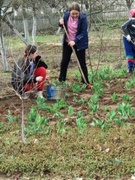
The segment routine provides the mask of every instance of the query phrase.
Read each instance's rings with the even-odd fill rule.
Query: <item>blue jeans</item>
[[[123,36],[123,41],[125,52],[126,58],[128,63],[128,67],[129,71],[133,71],[135,66],[135,45],[131,42],[130,42],[124,37]]]

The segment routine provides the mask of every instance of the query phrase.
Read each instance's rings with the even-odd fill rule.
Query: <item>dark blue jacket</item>
[[[122,27],[121,26],[123,32],[125,36],[130,35],[131,37],[131,39],[134,43],[135,41],[135,18],[132,18],[130,19],[123,24]]]
[[[77,32],[75,40],[75,44],[76,44],[78,50],[87,49],[88,47],[88,26],[87,15],[85,13],[82,12],[81,11],[80,16],[78,20],[78,25]],[[67,23],[70,13],[71,12],[67,11],[63,14],[65,15],[63,16],[65,28],[67,29]],[[66,43],[66,32],[63,37],[63,46],[65,41]]]

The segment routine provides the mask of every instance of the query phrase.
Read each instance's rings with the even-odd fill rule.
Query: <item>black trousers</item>
[[[60,71],[59,80],[60,82],[65,81],[66,81],[66,78],[68,65],[70,61],[71,55],[73,50],[72,49],[66,42],[63,47],[62,60],[60,66]],[[83,73],[86,80],[88,84],[89,83],[88,76],[88,72],[86,64],[85,53],[85,49],[77,51],[77,47],[75,46],[74,45],[74,49],[79,62]],[[85,83],[83,79],[83,76],[82,78],[82,82]]]

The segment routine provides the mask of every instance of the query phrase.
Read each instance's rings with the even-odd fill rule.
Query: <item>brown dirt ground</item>
[[[1,70],[0,77],[0,121],[3,122],[7,122],[7,116],[9,109],[12,113],[12,115],[21,115],[22,107],[21,109],[22,102],[16,95],[11,86],[10,82],[10,78],[11,72],[5,73],[4,74]],[[100,100],[100,104],[102,107],[107,106],[112,109],[114,109],[117,104],[121,102],[121,98],[120,98],[115,102],[111,101],[111,96],[114,92],[120,95],[123,93],[128,93],[132,95],[135,93],[135,92],[134,88],[129,91],[125,90],[124,86],[129,77],[128,76],[124,78],[121,78],[118,84],[118,79],[112,79],[109,88],[104,85],[105,90],[105,94]],[[59,70],[59,66],[61,54],[61,46],[57,45],[52,47],[51,45],[47,46],[45,56],[46,62],[50,60],[49,65],[50,63],[50,71],[51,69],[50,77],[53,79],[57,79],[58,77]],[[83,106],[79,105],[76,105],[72,100],[75,95],[72,91],[71,86],[74,82],[78,82],[77,81],[73,74],[72,79],[70,78],[68,73],[68,79],[69,85],[67,89],[66,90],[67,95],[66,100],[70,105],[74,107],[76,112],[83,110],[83,113],[84,111],[86,119],[88,116],[88,108],[87,104],[83,104]],[[31,105],[35,105],[37,101],[33,98],[31,98],[24,101],[24,111],[26,116],[28,114],[31,107]],[[85,90],[77,95],[76,94],[77,99],[83,98],[89,100],[93,93],[92,90],[85,89]],[[96,115],[96,116],[101,118],[105,115],[101,108]],[[75,59],[73,57],[73,65],[69,65],[69,73],[76,65]],[[54,122],[56,121],[53,117],[52,120],[50,118],[50,124],[56,123]],[[9,56],[11,68],[12,68],[12,57]],[[127,120],[134,123],[134,119],[130,118]],[[63,108],[62,113],[64,114],[68,113]],[[132,103],[135,107],[135,99],[133,99]],[[5,179],[4,175],[3,178],[1,175],[0,180]],[[41,49],[41,55],[43,56],[44,53]],[[55,102],[49,101],[48,102],[49,104],[53,103]],[[46,94],[46,90],[45,88],[44,95],[45,96]],[[45,111],[41,113],[44,115]],[[89,123],[91,121],[90,117],[89,119]],[[87,66],[90,68],[90,65]],[[74,121],[71,122],[74,123]],[[1,69],[2,71],[2,66]],[[48,115],[49,117],[49,112]]]

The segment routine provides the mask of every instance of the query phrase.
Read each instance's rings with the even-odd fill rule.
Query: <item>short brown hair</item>
[[[79,12],[80,12],[80,7],[78,3],[77,2],[73,2],[69,7],[69,11],[75,10]]]

